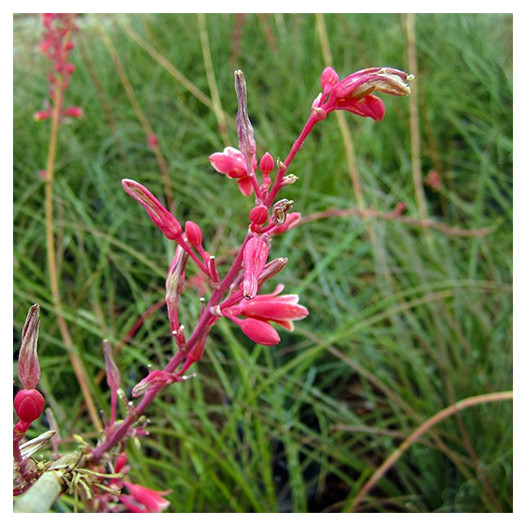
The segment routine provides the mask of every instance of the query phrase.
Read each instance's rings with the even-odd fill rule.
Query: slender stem
[[[210,323],[215,316],[210,312],[210,307],[219,303],[221,299],[241,269],[242,263],[244,245],[251,235],[248,233],[231,267],[218,289],[213,292],[206,307],[203,310],[196,326],[190,338],[187,343],[187,348],[186,352],[178,351],[163,370],[172,374],[196,344],[202,333]],[[156,397],[158,393],[162,390],[163,386],[159,386],[147,391],[140,403],[132,410],[119,426],[112,430],[105,440],[94,449],[91,455],[91,463],[96,464],[104,454],[125,437],[130,427],[144,412]]]
[[[307,137],[312,130],[314,126],[319,120],[311,114],[298,138],[294,142],[282,166],[279,170],[267,197],[264,204],[268,207],[270,207],[281,188],[282,182],[288,167],[297,153],[298,153]]]
[[[467,408],[485,403],[505,401],[513,399],[513,391],[506,391],[470,397],[455,403],[442,410],[424,422],[410,434],[408,438],[380,465],[368,481],[357,494],[352,503],[351,511],[354,511],[365,497],[408,448],[433,427],[443,420]]]
[[[408,69],[415,77],[411,85],[412,96],[410,98],[410,123],[411,145],[411,156],[413,180],[416,199],[420,216],[423,219],[427,219],[427,209],[423,187],[422,178],[422,173],[420,160],[421,156],[421,151],[419,127],[418,92],[418,78],[416,48],[415,25],[415,14],[409,12],[405,17],[408,64]]]
[[[65,88],[62,75],[59,73],[53,100],[53,108],[47,161],[46,165],[45,196],[45,211],[46,239],[48,266],[50,278],[50,286],[57,317],[57,322],[76,376],[83,394],[90,417],[97,429],[102,429],[100,420],[88,386],[87,377],[84,367],[74,349],[74,345],[64,317],[60,296],[53,221],[54,215],[53,182],[58,140],[58,135]],[[70,41],[72,29],[69,29],[66,39],[66,43]]]

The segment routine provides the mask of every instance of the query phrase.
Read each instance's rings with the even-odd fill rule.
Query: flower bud
[[[123,179],[122,184],[126,192],[143,206],[152,220],[168,239],[176,240],[182,235],[182,229],[180,224],[170,212],[164,208],[154,195],[144,186],[130,179]]]
[[[248,299],[255,297],[258,291],[258,281],[261,273],[267,261],[269,252],[269,247],[264,237],[255,236],[248,240],[243,251],[244,276],[243,281],[243,293],[245,298]]]
[[[33,114],[33,119],[36,121],[40,121],[48,119],[51,117],[51,113],[49,111],[45,111],[41,110],[43,111],[38,111]]]
[[[118,369],[113,359],[111,346],[108,340],[103,340],[103,351],[105,359],[106,377],[107,383],[112,391],[117,391],[120,385],[120,374]]]
[[[251,222],[257,225],[264,224],[268,217],[268,208],[264,205],[260,205],[255,207],[250,211],[249,216]]]
[[[83,117],[83,112],[82,108],[73,106],[68,108],[64,111],[64,115],[72,117],[79,118]]]
[[[274,160],[272,156],[267,152],[263,156],[260,161],[260,170],[262,174],[267,175],[271,173],[273,171],[274,167]]]
[[[239,149],[243,154],[248,164],[250,159],[252,159],[256,152],[256,144],[253,130],[248,113],[247,90],[245,78],[243,72],[239,70],[234,71],[235,81],[235,88],[238,104],[237,121],[237,130],[239,142]]]
[[[261,273],[259,277],[258,284],[260,288],[262,284],[276,275],[287,265],[288,259],[284,257],[280,257],[273,260],[266,264]]]
[[[23,387],[27,390],[31,390],[35,388],[40,378],[40,369],[37,352],[37,346],[39,327],[39,305],[35,304],[29,310],[22,332],[22,342],[19,354],[18,363],[18,376]]]
[[[245,335],[255,342],[267,346],[276,345],[281,340],[276,330],[268,323],[252,318],[241,319],[237,318],[235,322],[241,329]]]
[[[16,413],[20,420],[27,422],[32,422],[38,418],[39,418],[42,413],[45,406],[45,400],[41,393],[35,389],[25,389],[18,392],[14,399],[13,405]]]
[[[202,242],[202,232],[199,226],[195,223],[191,221],[187,221],[185,224],[185,233],[188,241],[192,246],[197,247],[201,246]]]

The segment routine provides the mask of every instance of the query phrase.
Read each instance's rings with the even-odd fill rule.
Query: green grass
[[[250,512],[347,510],[372,473],[416,427],[456,400],[512,388],[512,15],[417,15],[416,33],[422,171],[439,170],[444,185],[440,191],[424,188],[428,210],[433,220],[465,229],[495,228],[488,235],[460,237],[394,220],[341,217],[309,222],[275,240],[271,256],[288,256],[289,264],[274,283],[283,282],[287,291],[298,293],[311,314],[275,348],[257,347],[225,319],[216,326],[195,380],[172,386],[150,407],[150,436],[128,446],[134,482],[160,489],[171,489],[171,512]],[[67,93],[68,104],[83,106],[86,118],[61,126],[55,187],[61,292],[68,324],[80,355],[92,379],[103,369],[102,338],[118,344],[143,312],[164,296],[164,278],[174,250],[120,185],[125,176],[143,183],[159,196],[164,192],[158,166],[99,32],[104,30],[115,46],[138,99],[157,136],[167,162],[179,221],[191,219],[202,227],[207,248],[219,255],[231,252],[242,239],[252,200],[241,198],[236,185],[213,172],[206,157],[224,147],[213,110],[201,102],[129,36],[131,28],[205,94],[210,96],[196,15],[82,15],[72,59],[77,66]],[[31,121],[46,96],[46,61],[34,50],[40,34],[39,19],[28,14],[14,18],[14,327],[18,335],[30,304],[42,305],[39,347],[42,371],[41,387],[65,437],[78,433],[95,440],[56,322],[46,265],[43,183],[38,173],[45,165],[50,124]],[[360,510],[382,512],[512,512],[512,407],[510,401],[472,407],[444,421],[411,446],[360,505]],[[242,68],[247,79],[250,111],[260,155],[267,151],[283,159],[306,119],[325,65],[314,15],[247,15],[241,26],[233,14],[205,16],[214,72],[224,111],[233,118],[237,112],[232,70]],[[367,209],[391,211],[399,200],[407,204],[407,216],[419,218],[412,176],[408,99],[383,97],[388,111],[382,124],[347,114]],[[308,139],[290,170],[301,178],[286,194],[302,214],[357,207],[337,118],[329,116]],[[401,16],[384,14],[324,15],[335,68],[342,76],[365,67],[384,65],[406,69],[406,44]],[[163,367],[173,350],[163,309],[151,316],[117,357],[125,390],[129,390],[144,376],[148,363]],[[189,286],[184,299],[183,323],[191,329],[199,312],[198,294]],[[97,406],[108,412],[110,399],[105,384],[91,384]],[[226,129],[231,144],[236,145],[235,127]],[[102,107],[110,107],[114,132]],[[68,511],[71,502],[65,498],[58,509]]]

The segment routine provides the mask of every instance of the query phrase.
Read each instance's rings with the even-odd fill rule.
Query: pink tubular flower
[[[243,284],[243,293],[245,298],[249,300],[255,297],[258,291],[258,281],[261,273],[267,261],[269,253],[269,248],[264,236],[256,236],[249,239],[244,247],[243,256],[244,273]]]
[[[381,99],[372,94],[373,90],[397,96],[405,96],[410,94],[410,87],[404,82],[412,77],[406,73],[393,68],[383,67],[376,67],[362,70],[354,73],[338,82],[338,76],[332,68],[326,68],[322,74],[321,81],[323,92],[313,103],[313,110],[320,119],[335,110],[346,110],[360,116],[370,117],[377,121],[382,120],[385,113],[385,106]]]
[[[269,324],[261,320],[250,318],[243,319],[233,316],[224,314],[239,326],[245,335],[255,342],[262,345],[269,346],[275,345],[280,342],[280,338],[276,330]]]
[[[209,160],[216,171],[223,174],[232,179],[236,179],[240,190],[243,195],[247,196],[251,194],[253,189],[252,183],[249,176],[244,155],[238,150],[232,147],[226,147],[223,152],[217,152],[209,156]]]
[[[159,513],[168,507],[170,502],[161,497],[170,493],[170,490],[166,491],[156,491],[137,484],[128,483],[124,482],[124,486],[128,489],[131,495],[125,495],[121,494],[120,500],[130,511],[138,513]]]
[[[256,319],[265,322],[275,322],[291,332],[294,328],[293,321],[304,319],[309,313],[307,309],[303,306],[298,304],[299,298],[297,295],[279,295],[285,287],[280,283],[272,294],[259,295],[250,301],[242,300],[236,305],[227,310],[235,316],[243,316],[246,318]]]
[[[152,220],[168,239],[173,240],[177,240],[182,235],[182,229],[179,223],[168,210],[166,210],[152,193],[144,186],[130,179],[123,179],[122,184],[125,191],[143,206]]]

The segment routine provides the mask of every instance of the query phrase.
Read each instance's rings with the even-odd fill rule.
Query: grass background
[[[443,183],[439,191],[425,186],[426,209],[434,221],[464,229],[494,228],[484,235],[459,236],[394,220],[340,216],[309,222],[275,240],[271,255],[289,257],[288,266],[274,283],[283,282],[288,292],[298,293],[311,314],[274,349],[255,345],[224,319],[215,328],[196,379],[168,388],[150,409],[150,435],[128,446],[134,482],[160,489],[171,489],[171,512],[345,511],[376,468],[417,426],[456,400],[512,388],[512,15],[426,14],[416,16],[417,88],[421,171],[438,170]],[[267,151],[283,159],[307,118],[325,64],[315,15],[206,15],[200,26],[197,15],[80,15],[72,60],[76,65],[66,103],[83,107],[86,117],[61,126],[54,190],[62,299],[70,331],[89,376],[95,403],[108,413],[110,399],[104,382],[94,381],[104,366],[101,342],[106,337],[117,347],[141,315],[164,296],[164,278],[174,250],[120,186],[126,176],[147,185],[157,196],[166,194],[158,166],[109,52],[114,47],[144,114],[156,134],[166,162],[179,221],[190,219],[201,225],[209,252],[230,256],[242,239],[252,201],[241,197],[236,185],[212,171],[207,156],[225,146],[213,108],[199,100],[174,75],[174,68],[209,97],[211,92],[203,55],[203,37],[207,37],[213,72],[225,115],[236,116],[233,69],[243,68],[249,89],[249,107],[260,155]],[[31,122],[47,97],[46,60],[35,51],[42,31],[37,15],[14,15],[14,351],[29,305],[41,304],[41,387],[65,438],[77,432],[93,443],[96,439],[55,320],[46,265],[43,170],[47,153],[49,122]],[[512,405],[505,402],[475,406],[440,423],[408,450],[359,505],[359,512],[512,512]],[[410,218],[421,219],[412,176],[409,100],[383,96],[387,115],[382,123],[345,114],[352,136],[366,209],[389,212],[402,200]],[[357,207],[341,131],[333,114],[308,139],[290,169],[301,179],[285,192],[302,214]],[[387,14],[323,15],[335,68],[342,77],[356,70],[380,64],[408,70],[404,17]],[[173,349],[163,308],[150,316],[116,358],[128,392],[145,374],[148,363],[164,367]],[[199,311],[198,292],[190,283],[183,301],[182,322],[191,329]],[[236,145],[235,129],[227,120],[228,143]],[[56,511],[70,511],[72,501],[63,497]],[[74,447],[65,439],[62,450]],[[45,430],[45,420],[33,432]]]

